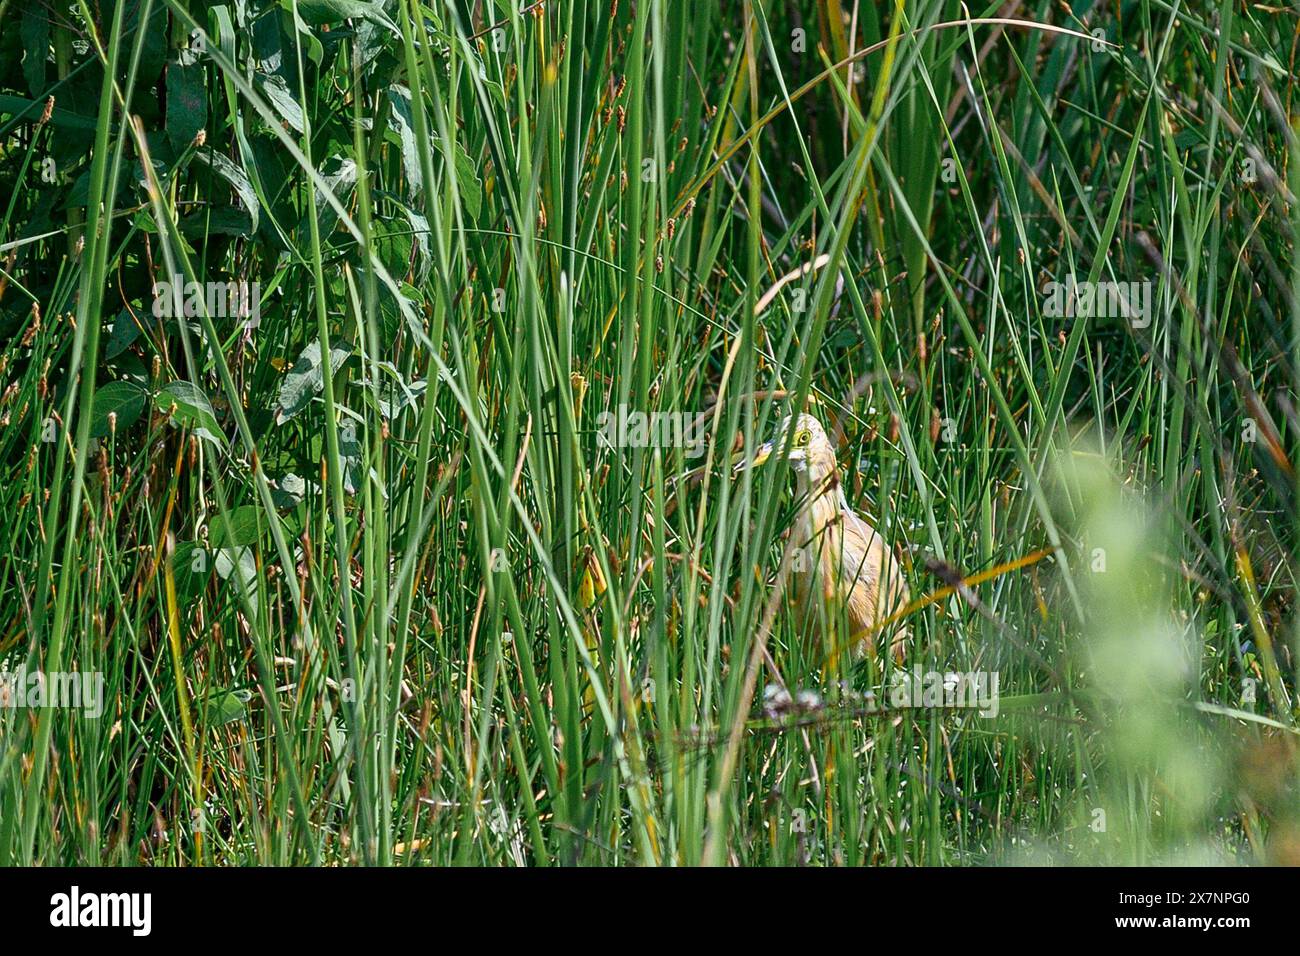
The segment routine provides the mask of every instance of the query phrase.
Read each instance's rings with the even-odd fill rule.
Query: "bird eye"
[[[795,435],[795,442],[797,446],[806,446],[810,440],[810,432],[806,430],[802,430]]]

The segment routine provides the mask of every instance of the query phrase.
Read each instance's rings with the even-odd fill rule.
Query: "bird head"
[[[794,469],[801,473],[809,472],[820,477],[831,474],[837,465],[833,448],[822,425],[811,414],[788,415],[782,422],[775,438],[760,445],[751,456],[738,462],[734,470],[738,472],[762,464],[774,453],[785,453],[787,460]]]

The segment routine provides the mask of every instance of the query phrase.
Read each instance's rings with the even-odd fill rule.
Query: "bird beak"
[[[741,459],[733,466],[733,475],[763,464],[771,455],[773,448],[773,443],[769,441],[759,446],[751,456]]]

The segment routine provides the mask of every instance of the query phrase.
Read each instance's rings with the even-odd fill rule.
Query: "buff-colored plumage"
[[[796,470],[800,511],[792,530],[794,552],[792,562],[796,596],[801,609],[801,618],[824,640],[823,622],[834,622],[842,614],[848,619],[848,639],[856,653],[873,653],[888,638],[891,652],[901,661],[908,633],[899,621],[881,627],[882,622],[905,607],[911,598],[898,560],[879,532],[849,506],[841,488],[834,450],[821,424],[809,414],[786,417],[776,438],[762,447],[747,463],[758,464],[774,452],[779,454],[788,448],[788,462]],[[832,633],[841,630],[832,623]]]

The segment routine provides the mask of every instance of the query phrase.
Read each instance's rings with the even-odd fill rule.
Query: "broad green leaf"
[[[476,220],[480,211],[482,198],[482,185],[477,173],[476,167],[461,143],[457,142],[455,156],[457,183],[461,200],[471,220]]]
[[[259,222],[260,206],[256,193],[245,171],[224,155],[208,148],[197,152],[194,158],[196,162],[208,166],[230,185],[242,204],[251,223],[251,231],[256,231]]]
[[[213,553],[213,565],[219,576],[225,581],[237,576],[236,581],[242,581],[251,599],[256,600],[258,573],[255,556],[251,547],[240,547],[236,548],[218,548]]]
[[[256,544],[267,526],[264,514],[259,506],[246,505],[231,509],[227,515],[215,514],[209,520],[209,541],[213,548],[230,548],[248,546]]]
[[[41,96],[45,88],[47,61],[49,57],[49,33],[50,21],[49,14],[45,8],[36,4],[26,4],[22,8],[19,32],[22,51],[22,71],[30,93],[35,97]]]
[[[275,482],[271,490],[272,499],[277,507],[285,509],[296,507],[302,500],[309,488],[314,492],[319,490],[317,485],[293,473],[287,473]]]
[[[194,61],[184,50],[182,55],[168,64],[166,68],[166,91],[167,95],[166,132],[174,147],[179,150],[190,144],[198,132],[207,126],[207,92],[205,84],[205,70],[202,64]]]
[[[260,91],[288,125],[298,133],[303,133],[303,115],[301,107],[290,91],[284,79],[277,75],[259,75],[257,79]]]
[[[129,309],[123,308],[116,317],[105,346],[105,359],[112,359],[118,356],[137,339],[141,331],[139,325]]]
[[[188,237],[199,237],[210,235],[251,236],[255,230],[251,218],[245,210],[233,207],[217,207],[198,211],[184,218],[180,223],[181,233]]]
[[[224,440],[211,403],[203,391],[190,382],[176,381],[163,388],[155,397],[155,404],[162,412],[171,414],[172,418],[180,427],[192,429],[198,435],[218,445],[224,445]]]
[[[406,196],[415,199],[424,189],[421,166],[414,135],[409,90],[402,85],[396,85],[388,90],[390,109],[388,113],[389,126],[396,134],[400,144],[403,172],[407,182]]]
[[[247,705],[252,697],[251,691],[244,689],[223,690],[219,689],[212,692],[207,698],[206,710],[208,723],[213,726],[228,724],[243,718],[247,712]]]
[[[203,542],[190,540],[178,542],[171,558],[172,567],[179,598],[183,601],[193,598],[205,587],[213,570],[213,555]]]
[[[109,435],[111,431],[121,432],[138,420],[144,408],[148,392],[141,386],[131,381],[115,381],[96,390],[90,431],[91,437],[104,437]],[[116,415],[115,427],[110,428],[109,415]]]
[[[321,174],[326,186],[342,206],[347,207],[356,184],[357,170],[356,164],[352,159],[335,156],[322,165]],[[334,229],[338,220],[338,216],[322,189],[315,188],[315,195],[319,233],[324,240]],[[299,225],[299,234],[304,237],[309,235],[310,230],[308,217],[304,215]]]
[[[300,17],[307,23],[313,26],[326,25],[339,22],[345,19],[363,19],[382,25],[396,34],[401,34],[394,23],[384,12],[379,3],[362,0],[298,0],[296,6]]]
[[[324,370],[319,340],[313,340],[302,352],[293,366],[287,373],[280,389],[276,418],[277,424],[283,424],[303,410],[323,387]],[[350,354],[350,350],[342,347],[333,347],[330,352],[329,367],[331,373],[337,370]]]

